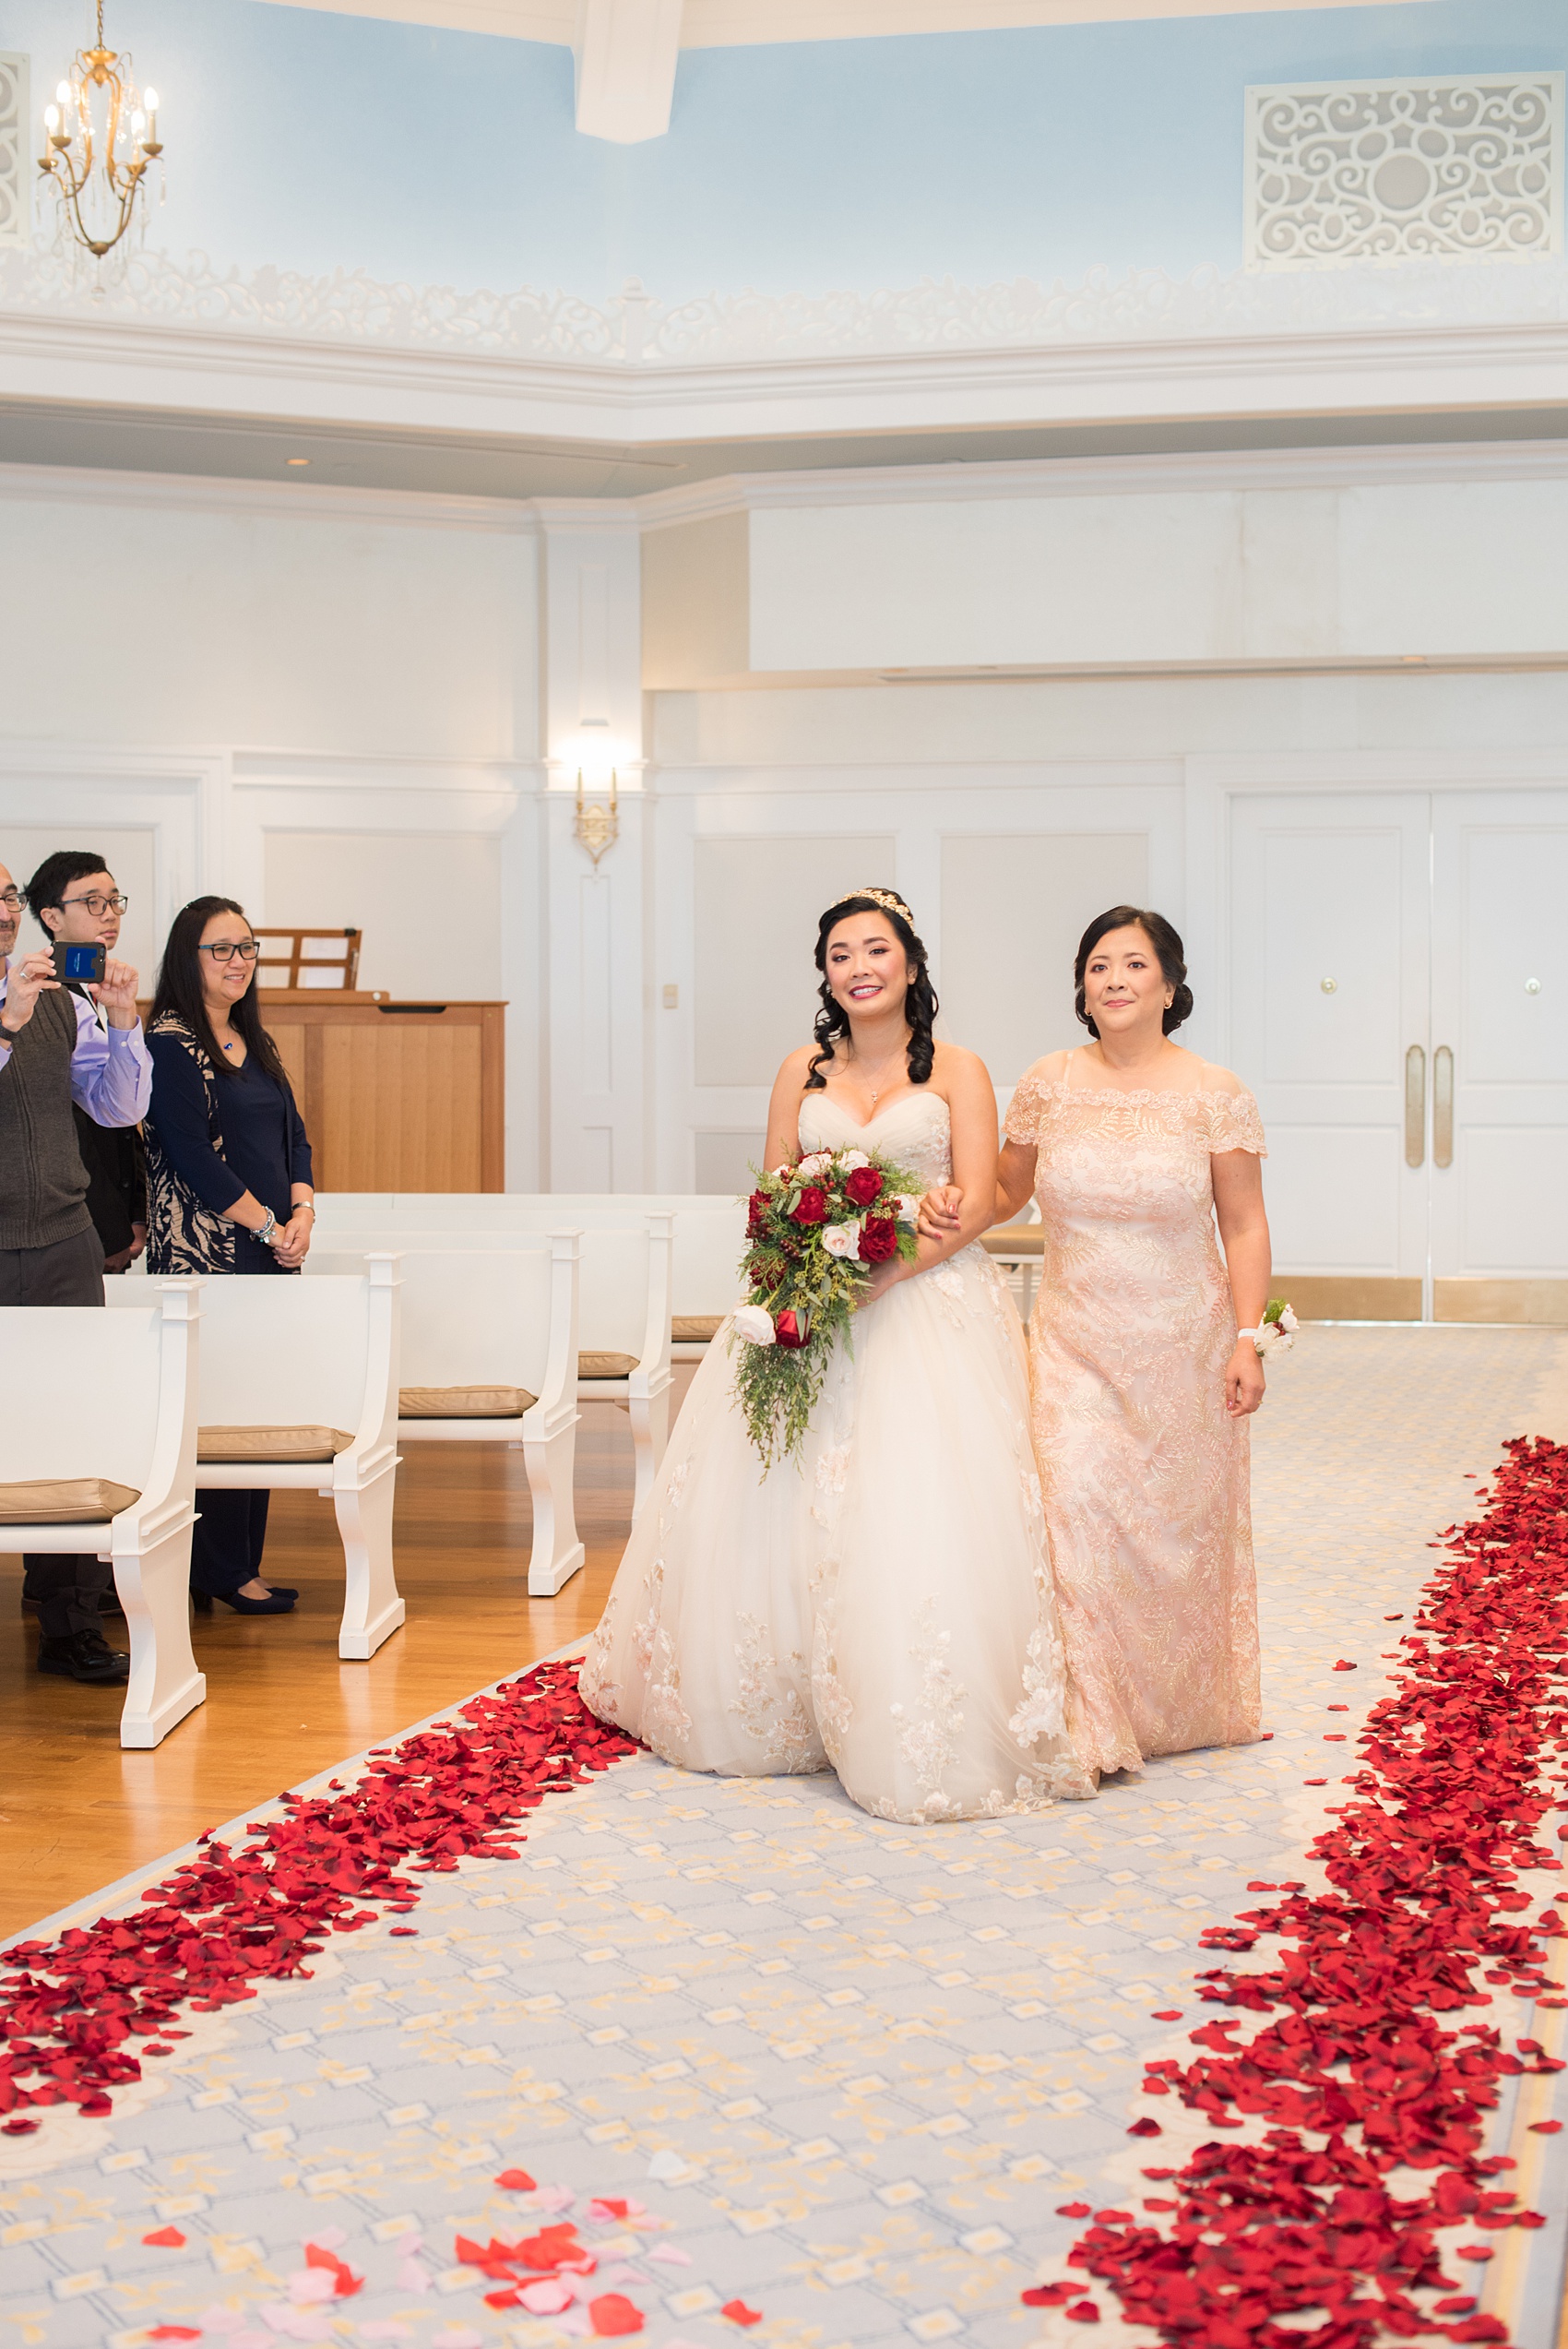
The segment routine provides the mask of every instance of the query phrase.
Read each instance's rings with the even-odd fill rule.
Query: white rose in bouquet
[[[823,1227],[822,1235],[823,1245],[828,1254],[843,1259],[854,1259],[858,1255],[861,1225],[860,1220]]]
[[[903,1222],[913,1224],[917,1221],[921,1201],[920,1197],[916,1195],[895,1194],[892,1198],[891,1205],[897,1220]]]
[[[820,1151],[809,1154],[802,1159],[795,1170],[796,1178],[803,1183],[812,1183],[829,1171],[832,1164],[832,1152]]]
[[[1299,1327],[1299,1321],[1291,1305],[1286,1304],[1279,1317],[1279,1328],[1286,1332],[1293,1334]]]
[[[763,1307],[748,1304],[738,1306],[733,1317],[736,1333],[746,1341],[754,1345],[766,1346],[775,1344],[775,1329],[772,1318]]]
[[[840,1173],[848,1174],[869,1165],[871,1162],[867,1154],[858,1150],[851,1149],[838,1153],[837,1163]]]

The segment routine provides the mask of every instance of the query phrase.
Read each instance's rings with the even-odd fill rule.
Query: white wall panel
[[[941,1032],[981,1055],[996,1085],[1011,1087],[1036,1058],[1063,1045],[1087,1040],[1074,1013],[1073,968],[1079,937],[1093,916],[1120,903],[1148,902],[1149,841],[1146,831],[945,835],[942,841]]]
[[[1070,664],[1541,652],[1568,641],[1568,481],[1546,475],[1531,482],[1481,479],[1271,488],[1214,485],[1095,493],[1083,476],[1028,495],[759,507],[751,516],[750,633],[753,671],[814,672],[1019,663]]]
[[[770,1087],[782,1059],[811,1037],[820,980],[812,960],[821,913],[854,888],[868,884],[897,888],[896,843],[892,834],[836,837],[700,839],[694,845],[695,1082],[700,1087],[735,1086]]]
[[[5,732],[12,737],[138,745],[249,745],[409,757],[532,757],[537,729],[538,650],[534,540],[526,512],[507,530],[416,522],[420,504],[313,489],[246,496],[228,483],[142,486],[140,475],[89,474],[76,495],[19,495],[13,468],[0,503],[0,643],[6,647]],[[69,600],[39,590],[41,581],[70,579]]]
[[[357,925],[364,931],[358,984],[402,996],[496,997],[501,994],[500,853],[496,836],[488,833],[355,832],[270,831],[266,835],[264,911],[252,910],[252,919],[272,924],[325,927]]]

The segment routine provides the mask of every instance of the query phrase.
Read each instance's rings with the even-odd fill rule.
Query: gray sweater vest
[[[30,1249],[53,1246],[90,1227],[86,1202],[88,1179],[77,1143],[72,1111],[70,1070],[77,1035],[76,998],[65,989],[40,994],[30,1020],[12,1038],[9,1062],[0,1069],[0,1249]]]

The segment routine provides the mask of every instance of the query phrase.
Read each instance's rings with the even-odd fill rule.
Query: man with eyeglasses
[[[46,949],[13,960],[23,900],[9,871],[0,864],[0,1306],[103,1306],[103,1251],[87,1206],[89,1180],[77,1142],[73,1103],[104,1127],[129,1127],[145,1116],[150,1095],[150,1064],[137,1009],[137,972],[128,964],[107,960],[103,984],[77,995],[62,987]],[[84,1555],[26,1556],[24,1594],[37,1605],[41,1628],[39,1669],[90,1685],[121,1686],[128,1672],[128,1657],[108,1646],[100,1628],[101,1602],[113,1579],[108,1562]],[[86,895],[117,895],[100,857],[88,861]]]
[[[89,1179],[87,1207],[102,1245],[105,1273],[123,1274],[146,1248],[147,1206],[145,1154],[137,1127],[103,1126],[76,1103],[72,1106],[78,1147]],[[89,852],[61,851],[50,855],[33,875],[25,892],[28,908],[52,943],[101,945],[111,956],[118,942],[122,919],[128,902],[98,856]],[[92,1006],[96,1023],[101,1031],[107,1019],[101,1007]],[[84,995],[80,984],[66,981],[67,993]]]

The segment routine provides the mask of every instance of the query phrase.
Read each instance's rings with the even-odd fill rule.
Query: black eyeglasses
[[[19,912],[26,903],[25,894],[15,888],[11,887],[0,891],[0,905],[7,913],[14,914]]]
[[[244,962],[254,962],[259,955],[259,941],[252,938],[244,941],[232,942],[222,941],[200,945],[196,950],[209,954],[216,963],[226,965],[237,955]]]
[[[117,892],[112,895],[94,893],[76,898],[65,899],[59,901],[61,910],[72,905],[80,905],[85,907],[92,918],[99,919],[110,912],[122,915],[126,911],[129,901],[126,896]]]

